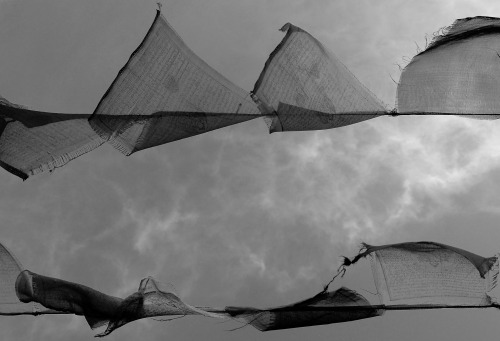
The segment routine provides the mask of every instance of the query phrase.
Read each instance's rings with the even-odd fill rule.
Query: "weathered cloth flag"
[[[382,303],[388,308],[392,306],[404,306],[408,308],[439,307],[458,307],[462,306],[477,307],[497,306],[497,304],[487,293],[496,286],[499,269],[498,256],[485,258],[455,247],[433,242],[412,242],[406,243],[378,246],[365,245],[364,250],[351,260],[346,259],[344,266],[350,266],[362,258],[369,256],[372,264],[373,275],[379,297]]]
[[[379,307],[372,306],[363,296],[356,292],[344,287],[342,287],[334,291],[328,292],[322,292],[313,297],[294,304],[284,306],[275,308],[264,309],[233,307],[226,307],[225,311],[234,317],[242,319],[259,330],[264,331],[285,329],[337,323],[352,321],[383,315],[384,310]]]
[[[460,19],[437,35],[423,52],[417,54],[403,70],[397,89],[397,108],[390,111],[329,51],[314,37],[300,28],[288,23],[281,29],[287,34],[268,58],[252,92],[246,92],[221,75],[191,51],[158,11],[153,23],[142,42],[130,57],[98,104],[92,115],[62,114],[32,111],[11,103],[0,97],[0,166],[23,179],[42,171],[60,167],[71,160],[108,142],[126,155],[145,149],[260,117],[265,119],[271,132],[317,130],[341,127],[384,115],[456,115],[485,119],[499,119],[500,100],[496,92],[500,85],[500,72],[498,68],[500,57],[500,18],[480,17]]]
[[[91,125],[101,136],[126,155],[144,149],[196,135],[227,126],[250,120],[261,116],[249,93],[239,88],[208,65],[188,48],[158,10],[155,20],[142,42],[122,69],[98,105],[90,120]]]
[[[149,317],[166,317],[170,319],[190,315],[199,315],[215,318],[232,318],[263,331],[304,327],[352,321],[380,316],[387,310],[399,310],[453,308],[487,308],[500,306],[487,293],[495,287],[498,274],[498,257],[485,258],[457,248],[433,242],[420,242],[375,246],[368,246],[352,260],[346,259],[344,267],[351,265],[367,256],[371,258],[374,278],[381,303],[374,304],[355,291],[342,287],[329,292],[327,287],[315,296],[294,304],[264,309],[229,306],[224,308],[192,306],[182,301],[169,286],[163,285],[150,277],[141,280],[138,291],[123,299],[108,295],[83,285],[41,275],[25,270],[10,252],[0,244],[0,315],[76,314],[84,316],[91,328],[105,328],[98,336],[104,336],[132,321]]]
[[[21,106],[13,104],[0,96],[0,167],[23,179],[43,171],[51,170],[64,165],[71,160],[98,147],[105,142],[91,127],[88,121],[89,115],[48,113],[29,110]]]
[[[0,315],[20,315],[27,314],[32,315],[57,313],[61,312],[51,310],[36,302],[23,303],[19,298],[18,289],[19,287],[17,282],[22,271],[22,265],[12,253],[4,246],[0,243]]]
[[[352,321],[380,315],[384,311],[376,307],[372,307],[366,299],[354,291],[344,288],[331,292],[322,292],[309,299],[283,307],[263,309],[244,307],[228,307],[224,308],[206,307],[196,307],[185,303],[175,294],[171,287],[156,281],[150,277],[142,279],[138,291],[123,299],[102,293],[87,286],[37,274],[24,269],[17,259],[0,243],[0,315],[74,314],[84,316],[92,329],[104,327],[105,330],[96,336],[105,336],[117,328],[135,320],[150,317],[163,317],[172,318],[190,315],[201,315],[214,318],[232,318],[243,323],[243,327],[248,324],[262,331],[283,329]]]
[[[342,63],[316,39],[304,30],[288,23],[280,29],[287,34],[270,56],[253,90],[254,97],[263,113],[268,114],[274,114],[271,119],[267,119],[269,127],[271,132],[286,131],[296,131],[330,129],[356,123],[389,113],[383,105],[368,89],[364,87]]]
[[[372,307],[366,299],[357,293],[346,288],[341,288],[333,292],[323,292],[311,298],[295,304],[277,308],[261,309],[245,307],[228,307],[224,308],[204,307],[195,307],[185,303],[169,289],[149,277],[141,281],[138,291],[124,299],[110,296],[83,285],[41,275],[25,270],[19,273],[16,283],[16,291],[20,301],[27,303],[36,302],[51,311],[85,316],[91,328],[105,327],[105,331],[96,336],[103,336],[107,335],[117,328],[135,320],[150,317],[168,317],[194,315],[201,315],[209,317],[224,318],[233,317],[262,331],[294,328],[352,321],[381,315],[384,311],[376,307]],[[33,314],[32,311],[22,310],[17,314]],[[43,309],[37,314],[43,314]]]
[[[397,89],[397,110],[399,114],[441,114],[465,115],[472,118],[487,119],[500,119],[500,98],[497,93],[500,86],[500,19],[488,17],[475,17],[456,20],[455,23],[436,36],[426,49],[415,56],[402,72]]]
[[[16,282],[16,291],[20,301],[27,303],[35,302],[47,308],[63,313],[81,315],[85,317],[91,328],[105,327],[105,331],[96,336],[103,336],[107,335],[117,328],[135,320],[149,317],[162,316],[204,315],[210,317],[226,317],[222,310],[219,314],[194,307],[184,303],[180,298],[171,291],[162,289],[160,284],[150,277],[142,280],[137,292],[123,299],[105,294],[83,285],[36,274],[25,269],[19,275]]]

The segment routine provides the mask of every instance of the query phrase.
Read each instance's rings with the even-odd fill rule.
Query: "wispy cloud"
[[[496,133],[499,124],[494,121],[479,121],[460,118],[414,118],[382,119],[370,121],[363,126],[347,128],[326,133],[320,132],[278,148],[284,164],[279,164],[263,177],[268,180],[268,187],[262,194],[262,208],[268,210],[278,220],[292,221],[300,217],[305,217],[319,229],[325,229],[338,236],[340,231],[352,241],[358,241],[362,237],[379,237],[390,230],[409,221],[422,221],[453,210],[456,197],[463,195],[492,171],[498,169],[500,162],[499,138]]]
[[[389,242],[407,224],[427,224],[435,218],[464,209],[461,203],[471,201],[470,211],[480,210],[469,191],[500,167],[500,138],[495,134],[500,122],[479,121],[462,118],[420,117],[416,118],[401,117],[375,119],[362,124],[329,131],[272,135],[264,139],[255,139],[252,131],[263,128],[256,122],[244,128],[234,127],[235,133],[206,135],[202,148],[194,142],[186,142],[182,148],[190,155],[185,164],[171,165],[163,180],[143,192],[146,197],[125,193],[121,221],[134,231],[130,245],[140,258],[146,258],[148,274],[166,276],[160,280],[172,281],[182,295],[197,295],[200,280],[226,283],[225,293],[236,293],[251,284],[256,287],[272,285],[277,292],[287,292],[300,282],[322,284],[326,277],[323,269],[332,272],[337,266],[333,260],[343,250],[354,250],[360,241]],[[161,158],[159,150],[148,157]],[[132,278],[138,275],[136,270],[127,277]],[[202,159],[195,167],[189,163]],[[133,260],[126,258],[123,265]]]

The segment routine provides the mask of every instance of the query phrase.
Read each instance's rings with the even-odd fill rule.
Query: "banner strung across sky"
[[[354,75],[326,48],[310,34],[288,22],[282,29],[287,34],[269,57],[252,92],[246,92],[218,73],[188,48],[158,10],[154,21],[141,44],[133,53],[100,101],[92,115],[59,114],[33,111],[12,103],[0,97],[0,166],[23,179],[45,170],[52,170],[65,164],[71,160],[108,142],[126,155],[145,149],[260,117],[264,118],[271,132],[317,130],[341,127],[384,115],[456,115],[484,119],[497,119],[500,103],[495,91],[499,88],[500,77],[492,66],[498,63],[500,18],[478,17],[458,20],[441,35],[436,36],[426,50],[416,55],[403,71],[397,90],[397,109],[390,110],[356,79]]]
[[[161,316],[171,318],[193,315],[200,315],[215,318],[233,318],[245,325],[249,324],[262,331],[286,329],[345,322],[380,316],[387,310],[402,310],[456,308],[479,308],[500,307],[496,301],[487,294],[496,286],[499,267],[497,256],[485,258],[461,249],[433,242],[413,242],[380,246],[366,246],[353,260],[346,259],[338,274],[344,274],[347,267],[368,256],[371,260],[373,274],[381,304],[373,304],[358,293],[345,287],[330,292],[327,288],[310,298],[287,306],[263,309],[248,307],[196,307],[185,303],[176,295],[171,287],[162,284],[149,277],[141,281],[138,291],[123,299],[105,294],[83,285],[41,275],[23,269],[18,260],[0,243],[0,315],[76,314],[84,316],[92,329],[102,327],[106,330],[96,336],[105,336],[121,326],[138,319]]]

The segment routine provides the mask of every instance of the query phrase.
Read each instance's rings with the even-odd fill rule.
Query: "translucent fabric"
[[[378,307],[373,306],[362,296],[358,293],[347,288],[342,287],[332,292],[323,292],[309,299],[293,304],[281,307],[265,309],[226,307],[226,311],[232,316],[242,319],[259,330],[264,331],[294,328],[345,322],[363,319],[381,315],[384,311]]]
[[[500,119],[500,98],[497,93],[500,86],[500,70],[498,66],[500,59],[500,41],[498,37],[500,33],[500,19],[487,17],[476,17],[457,20],[441,34],[437,35],[427,49],[415,56],[402,72],[397,90],[397,109],[399,114],[458,114],[481,119]]]
[[[86,316],[85,317],[91,328],[105,326],[106,330],[96,336],[103,336],[107,335],[117,328],[137,319],[156,316],[201,315],[212,317],[220,317],[225,316],[199,309],[184,303],[171,291],[161,290],[159,285],[151,278],[147,278],[141,281],[140,286],[137,292],[123,299],[108,295],[83,285],[41,275],[25,270],[20,273],[16,283],[16,291],[20,301],[25,303],[36,302],[59,312]]]
[[[379,100],[357,80],[345,66],[315,38],[300,28],[288,23],[280,29],[287,34],[270,56],[254,88],[253,93],[261,111],[268,114],[274,114],[268,122],[271,132],[284,131],[295,131],[329,129],[356,123],[388,113]]]
[[[105,331],[96,336],[104,336],[127,323],[142,318],[163,316],[170,317],[192,315],[202,315],[207,317],[224,318],[232,317],[263,331],[282,329],[351,321],[380,315],[382,310],[370,306],[367,300],[357,293],[346,288],[341,288],[333,292],[322,292],[312,298],[290,305],[276,308],[262,309],[243,307],[216,308],[212,307],[194,307],[183,302],[173,291],[171,287],[162,284],[149,277],[141,281],[138,291],[123,299],[105,294],[87,286],[37,274],[27,270],[23,270],[19,263],[11,253],[0,244],[0,315],[16,315],[27,314],[31,315],[60,313],[84,315],[91,328],[105,327]]]
[[[0,243],[0,315],[15,315],[30,314],[34,315],[41,314],[46,314],[59,313],[47,308],[36,302],[24,303],[18,298],[16,281],[22,270],[22,266],[13,254],[4,246]]]
[[[15,285],[17,277],[21,271],[21,265],[14,257],[4,246],[0,244],[0,314],[12,314],[33,313],[34,309],[33,304],[25,304],[20,302],[16,294]]]
[[[261,116],[249,93],[239,88],[217,72],[191,51],[159,12],[143,41],[120,72],[98,105],[90,120],[91,125],[101,136],[126,155],[144,149],[253,119]]]
[[[373,304],[358,293],[345,287],[329,292],[327,286],[323,291],[312,297],[294,304],[265,309],[231,306],[223,308],[211,307],[197,307],[185,303],[174,292],[170,286],[163,285],[150,277],[141,280],[138,291],[123,299],[108,295],[83,285],[37,274],[23,269],[13,255],[0,244],[0,315],[74,314],[83,315],[92,328],[105,327],[104,331],[96,336],[105,336],[121,326],[138,319],[163,316],[169,319],[190,315],[199,315],[215,318],[234,318],[245,326],[250,325],[262,331],[276,330],[353,321],[382,315],[387,310],[435,309],[442,308],[487,308],[500,306],[487,293],[495,287],[498,274],[498,257],[485,258],[457,248],[433,242],[420,242],[375,246],[365,245],[364,249],[352,260],[346,259],[339,273],[345,273],[345,268],[365,257],[371,258],[373,274],[381,304]]]
[[[500,18],[480,17],[460,19],[434,38],[426,50],[416,55],[403,71],[397,89],[397,110],[388,111],[380,101],[354,77],[348,69],[312,35],[289,23],[281,29],[287,34],[269,57],[251,93],[242,90],[209,66],[188,48],[159,11],[142,43],[136,49],[100,101],[92,115],[47,113],[29,110],[0,97],[0,166],[23,179],[42,171],[56,168],[108,141],[126,155],[145,149],[260,117],[264,117],[271,132],[317,130],[341,127],[384,115],[456,115],[484,119],[499,119],[500,100],[496,89],[500,88],[500,72],[497,67],[500,56],[500,44],[498,38],[500,31]]]
[[[392,305],[404,305],[415,308],[425,306],[447,306],[451,307],[464,306],[491,306],[496,304],[487,293],[496,286],[499,269],[497,257],[484,258],[464,250],[442,244],[431,242],[416,242],[377,246],[365,245],[366,249],[352,260],[347,260],[345,264],[347,266],[357,262],[362,257],[370,256],[374,280],[382,303],[388,307]]]
[[[85,316],[91,328],[105,326],[105,331],[96,336],[104,336],[116,329],[132,321],[146,317],[200,315],[221,318],[233,317],[251,325],[262,331],[302,327],[350,321],[372,317],[380,315],[383,311],[376,307],[372,307],[364,297],[346,288],[341,288],[333,292],[323,292],[309,299],[290,305],[276,308],[262,309],[243,307],[228,307],[224,308],[202,307],[196,307],[186,304],[170,290],[163,287],[151,277],[142,280],[138,291],[124,299],[107,295],[83,285],[41,275],[25,270],[20,272],[15,285],[17,295],[22,303],[18,303],[18,311],[14,307],[10,311],[20,314],[34,314],[34,311],[24,308],[31,302],[43,305],[50,312],[54,311]],[[37,314],[45,313],[40,309]],[[14,284],[10,288],[13,292]]]
[[[67,114],[50,113],[34,111],[15,105],[0,97],[0,166],[13,174],[25,179],[42,171],[51,170],[64,165],[71,160],[98,147],[105,142],[91,127],[88,121],[89,115]]]

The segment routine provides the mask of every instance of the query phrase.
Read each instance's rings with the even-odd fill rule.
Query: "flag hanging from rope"
[[[356,123],[388,113],[381,102],[355,78],[353,74],[329,51],[317,40],[307,32],[287,22],[281,29],[286,35],[270,56],[253,90],[254,97],[263,113],[268,114],[274,114],[267,121],[271,132],[286,131],[296,131],[330,129]]]
[[[346,267],[351,265],[363,258],[369,256],[372,264],[372,271],[378,294],[383,304],[387,306],[401,305],[413,308],[432,306],[454,307],[463,306],[491,306],[497,304],[487,293],[496,286],[499,269],[498,256],[485,258],[455,247],[433,242],[412,242],[380,246],[372,246],[365,244],[361,252],[350,261],[347,257],[340,271],[345,271]]]
[[[399,114],[449,114],[466,116],[471,118],[486,119],[500,119],[500,98],[497,93],[500,86],[500,19],[488,17],[474,17],[456,20],[450,27],[445,28],[441,34],[437,34],[426,49],[415,56],[402,72],[397,89],[397,109]]]
[[[0,97],[0,166],[23,179],[42,171],[61,167],[71,160],[108,142],[126,155],[145,149],[260,117],[266,119],[270,132],[316,130],[341,127],[384,115],[456,115],[485,119],[499,119],[500,100],[495,91],[500,85],[500,45],[498,38],[500,31],[500,18],[480,17],[460,19],[436,36],[427,48],[413,58],[403,71],[397,89],[397,110],[390,111],[327,49],[315,38],[304,30],[289,23],[283,26],[285,36],[269,57],[251,93],[244,91],[209,66],[188,47],[158,11],[153,23],[142,42],[130,57],[98,104],[92,115],[63,114],[32,111],[14,104]]]
[[[261,116],[249,93],[239,88],[216,71],[190,50],[165,19],[158,10],[155,20],[143,41],[131,56],[99,103],[89,121],[96,132],[120,151],[127,155],[140,150],[200,134],[216,129],[250,120]]]
[[[11,253],[0,244],[0,315],[76,314],[84,316],[91,328],[105,328],[98,336],[105,336],[123,325],[142,318],[163,316],[169,319],[191,315],[198,315],[215,318],[232,318],[241,322],[243,326],[250,325],[262,331],[287,329],[352,321],[380,316],[387,310],[400,310],[454,308],[487,308],[500,306],[487,293],[495,287],[498,274],[498,257],[485,258],[457,248],[433,242],[420,242],[375,246],[367,246],[353,260],[346,259],[339,273],[345,273],[345,268],[365,257],[371,257],[373,274],[381,304],[374,304],[355,291],[344,287],[329,292],[328,286],[315,296],[294,304],[264,309],[230,306],[224,308],[192,306],[182,301],[171,288],[149,277],[142,280],[137,291],[124,299],[108,295],[83,285],[37,274],[24,269]]]
[[[29,110],[21,106],[13,104],[0,96],[0,167],[25,180],[30,176],[43,171],[51,170],[64,165],[71,160],[98,147],[105,142],[92,128],[89,124],[88,119],[90,115],[47,113]]]
[[[258,330],[265,331],[304,327],[352,321],[383,315],[384,309],[380,307],[372,306],[363,296],[356,292],[344,287],[342,287],[334,291],[329,292],[325,291],[320,293],[313,297],[294,304],[284,306],[275,308],[264,309],[233,307],[226,307],[226,312],[233,317],[241,319]]]

